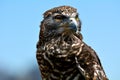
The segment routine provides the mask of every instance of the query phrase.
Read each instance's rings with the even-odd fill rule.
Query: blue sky
[[[118,0],[88,0],[90,1],[84,0],[34,0],[0,0],[0,67],[5,69],[5,68],[11,73],[16,72],[14,73],[19,73],[20,71],[24,71],[28,70],[29,66],[33,65],[35,66],[37,65],[36,56],[36,44],[38,40],[39,28],[40,22],[43,18],[42,14],[47,10],[57,6],[64,5],[69,5],[74,7],[78,9],[80,20],[81,18],[82,24],[82,32],[84,39],[84,41],[94,49],[100,57],[101,61],[106,73],[110,80],[118,80],[120,79],[119,75],[120,61],[119,63],[120,57],[120,5],[120,1]]]

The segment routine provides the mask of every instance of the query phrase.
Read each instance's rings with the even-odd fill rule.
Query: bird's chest
[[[48,58],[46,59],[48,59],[50,64],[52,67],[53,68],[57,67],[56,68],[60,67],[62,68],[58,68],[61,69],[63,68],[61,67],[67,68],[74,63],[75,58],[74,58],[76,53],[77,53],[79,49],[77,50],[78,49],[73,49],[71,45],[72,44],[66,43],[66,42],[59,39],[55,40],[54,39],[44,45],[44,47],[43,52],[45,52],[40,55],[43,55],[44,59]]]
[[[63,55],[60,55],[56,57],[56,56],[51,55],[47,54],[50,52],[46,52],[44,55],[44,64],[43,62],[44,69],[43,73],[45,74],[46,78],[46,79],[51,80],[71,80],[69,79],[75,80],[79,80],[80,75],[78,69],[77,69],[75,61],[74,56],[64,56],[63,58]]]
[[[52,40],[44,45],[44,46],[41,53],[42,61],[43,61],[42,65],[48,68],[44,69],[46,70],[45,72],[47,76],[48,74],[49,78],[58,79],[60,80],[60,78],[63,79],[61,78],[66,78],[66,80],[67,80],[68,77],[68,80],[69,80],[70,77],[73,77],[73,79],[74,80],[74,78],[79,78],[77,77],[81,75],[77,74],[79,73],[76,66],[75,59],[75,55],[78,54],[79,50],[80,47],[76,47],[79,46],[76,44],[77,46],[72,46],[72,44],[70,43],[68,43],[59,39],[55,40]]]
[[[79,51],[81,47],[82,43],[81,45],[81,42],[72,43],[74,42],[70,40],[68,40],[66,41],[60,38],[56,39],[53,39],[50,41],[46,43],[45,44],[43,48],[43,49],[45,52],[45,54],[49,55],[47,56],[52,56],[56,58],[65,58],[69,59],[69,57],[72,57],[74,55],[78,55],[80,52]]]

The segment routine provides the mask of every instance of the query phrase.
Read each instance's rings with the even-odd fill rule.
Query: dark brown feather
[[[47,11],[44,14],[44,18],[45,18],[41,23],[40,29],[39,40],[37,44],[37,55],[36,55],[39,66],[41,72],[42,80],[108,80],[102,66],[100,61],[95,51],[90,47],[82,41],[82,37],[81,33],[77,33],[72,31],[65,31],[62,33],[57,33],[56,30],[51,30],[47,28],[51,27],[47,25],[48,21],[49,20],[45,20],[49,17],[47,16],[52,16],[53,14],[58,12],[60,14],[64,12],[67,14],[71,14],[75,12],[76,14],[77,10],[75,8],[68,6],[60,6]],[[82,25],[80,23],[79,27]],[[80,27],[79,30],[77,31],[80,31]]]

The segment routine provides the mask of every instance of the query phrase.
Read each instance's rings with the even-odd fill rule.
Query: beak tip
[[[73,23],[71,23],[69,27],[71,29],[75,31],[77,31],[77,26]]]

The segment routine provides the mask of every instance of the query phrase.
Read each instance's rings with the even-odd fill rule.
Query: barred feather
[[[100,61],[95,51],[90,47],[82,41],[82,34],[77,32],[80,31],[81,25],[79,20],[77,20],[79,25],[78,27],[77,25],[77,29],[76,33],[73,29],[73,32],[72,29],[68,30],[67,30],[62,27],[63,31],[64,32],[58,33],[58,31],[57,30],[61,28],[56,27],[60,25],[61,25],[62,21],[58,24],[58,21],[56,24],[55,20],[53,20],[54,13],[58,13],[60,15],[70,14],[69,17],[71,17],[73,13],[77,14],[77,12],[75,8],[68,6],[60,6],[62,7],[57,7],[47,11],[44,15],[45,17],[43,18],[45,18],[42,22],[40,27],[41,27],[40,33],[39,40],[37,44],[37,55],[36,55],[39,66],[41,72],[42,80],[108,80],[106,76]],[[65,14],[62,14],[64,12]]]

